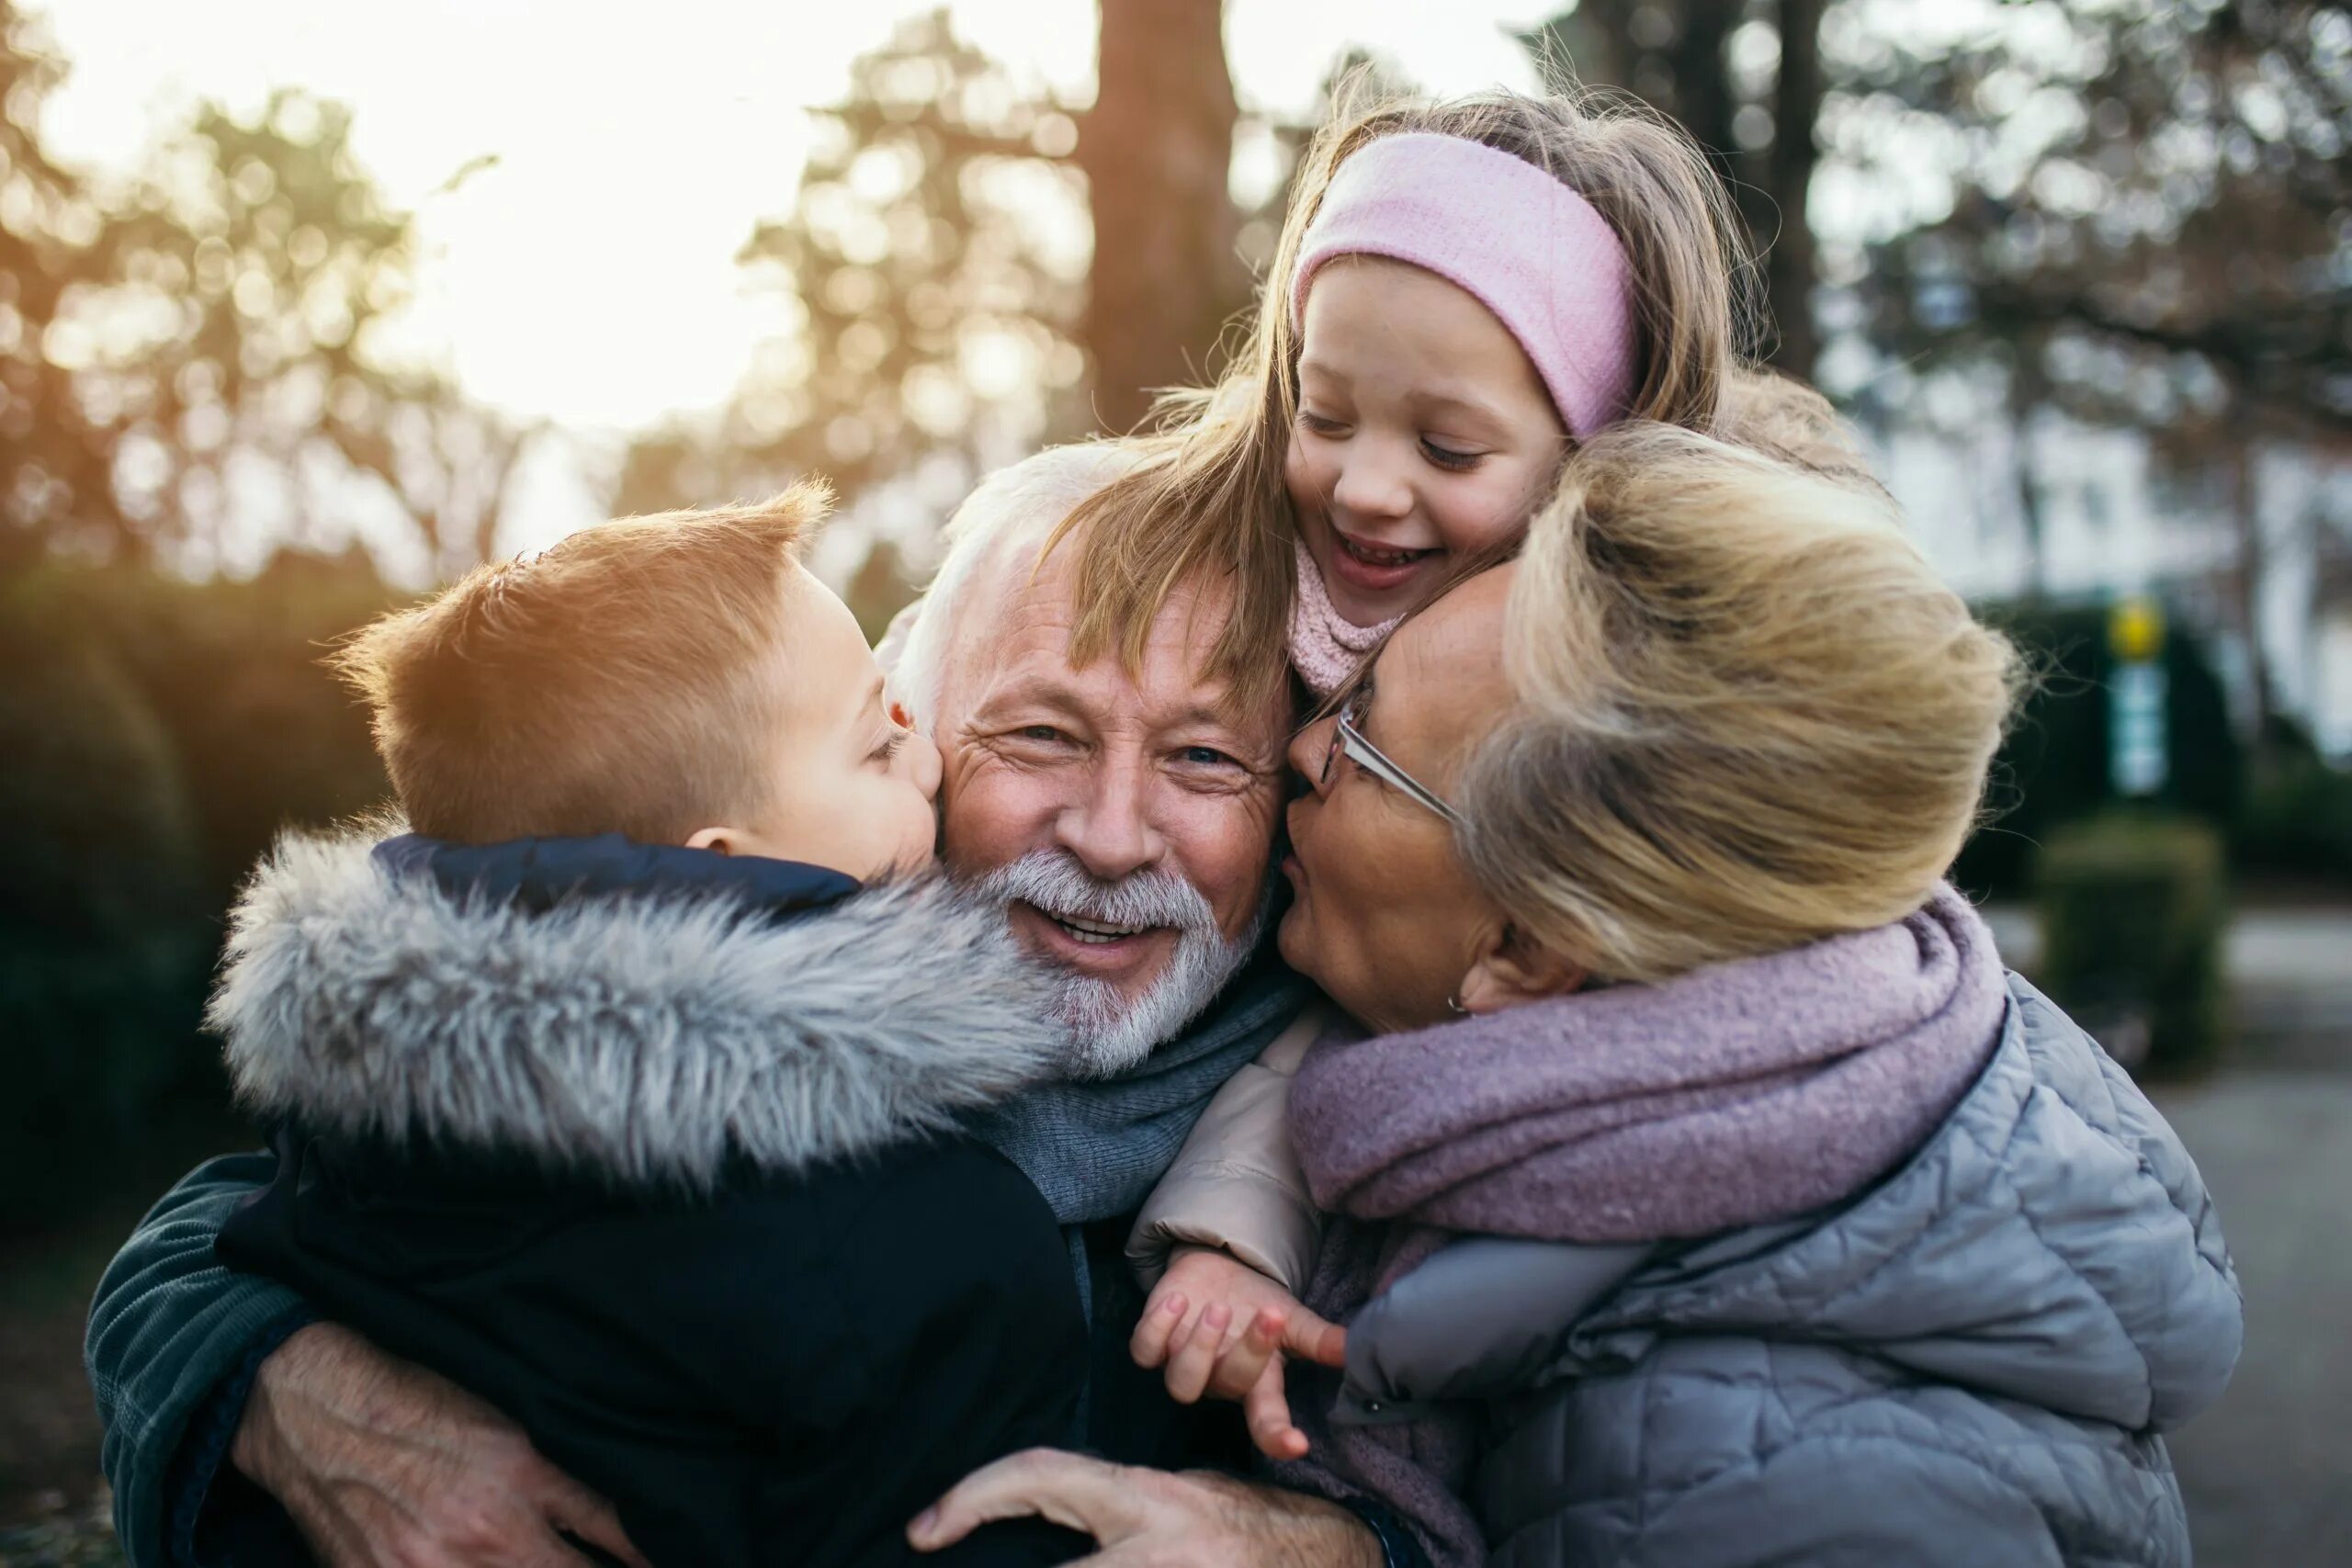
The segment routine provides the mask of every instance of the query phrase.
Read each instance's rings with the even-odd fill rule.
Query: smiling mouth
[[[1334,527],[1331,531],[1339,548],[1354,559],[1371,567],[1391,569],[1408,566],[1441,552],[1436,549],[1404,549],[1381,547],[1360,542]]]
[[[1152,926],[1124,926],[1055,913],[1033,905],[1029,907],[1075,942],[1087,945],[1108,945],[1159,929]]]

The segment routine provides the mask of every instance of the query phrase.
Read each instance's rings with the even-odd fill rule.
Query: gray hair
[[[989,475],[959,506],[944,530],[946,552],[924,595],[897,616],[876,650],[888,678],[891,697],[905,707],[917,729],[931,735],[935,729],[947,661],[954,644],[954,629],[967,586],[1005,550],[1021,546],[1041,552],[1053,532],[1076,507],[1133,468],[1142,454],[1132,442],[1102,440],[1048,448]]]

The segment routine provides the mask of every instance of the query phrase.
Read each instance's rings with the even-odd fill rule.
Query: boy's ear
[[[746,836],[741,830],[725,827],[711,827],[696,830],[684,840],[684,847],[711,850],[723,855],[738,855],[751,852],[746,844]]]
[[[1500,919],[1483,932],[1471,964],[1454,996],[1464,1012],[1474,1014],[1489,1013],[1580,989],[1589,976],[1588,971],[1577,964],[1533,942],[1511,922]]]

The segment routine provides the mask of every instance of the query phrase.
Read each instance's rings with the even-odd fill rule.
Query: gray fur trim
[[[209,1010],[242,1100],[265,1115],[294,1113],[318,1131],[526,1151],[552,1165],[636,1184],[707,1186],[731,1150],[775,1169],[849,1156],[949,1123],[1063,1067],[1069,1046],[1050,1017],[1051,984],[1020,955],[1001,910],[975,903],[936,877],[866,891],[807,919],[775,926],[750,919],[727,897],[594,899],[538,915],[445,892],[424,875],[389,874],[371,858],[372,835],[329,839],[288,834],[255,871],[236,907],[223,972]]]

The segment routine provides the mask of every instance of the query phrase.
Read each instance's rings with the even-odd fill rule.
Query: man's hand
[[[610,1505],[540,1458],[518,1427],[484,1403],[427,1371],[389,1356],[349,1329],[318,1323],[295,1333],[262,1363],[230,1453],[238,1469],[285,1506],[325,1568],[580,1568],[590,1560],[565,1538],[589,1542],[636,1568],[646,1568]]]
[[[1078,1568],[1381,1568],[1385,1557],[1377,1540],[1360,1519],[1332,1503],[1210,1472],[1178,1473],[1117,1466],[1070,1453],[1034,1449],[975,1471],[909,1527],[909,1540],[921,1551],[935,1551],[953,1544],[984,1523],[1034,1515],[1092,1536],[1102,1550],[1082,1560]]]
[[[1165,1383],[1172,1398],[1188,1404],[1205,1395],[1242,1401],[1249,1430],[1260,1451],[1275,1460],[1295,1460],[1306,1454],[1309,1439],[1291,1420],[1283,1382],[1283,1356],[1298,1356],[1330,1366],[1344,1366],[1345,1332],[1306,1309],[1283,1286],[1221,1251],[1201,1247],[1181,1247],[1147,1303],[1130,1344],[1131,1357],[1143,1368],[1165,1367]]]

